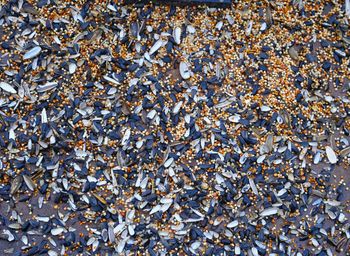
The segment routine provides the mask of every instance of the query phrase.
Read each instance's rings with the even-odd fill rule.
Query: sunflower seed
[[[34,191],[36,187],[36,186],[30,177],[26,175],[23,175],[24,180],[28,188],[32,191]]]
[[[165,161],[164,166],[166,168],[168,168],[174,161],[174,159],[173,158],[169,158],[169,159]]]
[[[183,102],[184,101],[180,101],[174,106],[173,110],[173,114],[177,114],[180,110],[182,106]]]
[[[348,148],[344,148],[344,149],[340,151],[340,155],[343,157],[345,157],[349,155],[350,153],[350,147],[346,147]]]
[[[16,176],[12,182],[11,184],[10,193],[11,194],[13,195],[14,194],[18,191],[21,186],[23,181],[23,177],[21,176]]]
[[[151,55],[158,51],[162,46],[163,45],[163,41],[161,40],[157,40],[159,41],[156,41],[149,51],[149,55]]]
[[[237,224],[239,224],[237,220],[235,220],[233,221],[228,224],[227,225],[228,228],[233,228],[237,226],[239,225]]]
[[[326,154],[328,159],[331,164],[333,164],[337,163],[338,159],[336,154],[332,148],[328,146],[326,146]]]
[[[192,25],[188,25],[187,28],[186,27],[188,33],[193,34],[197,31],[196,30]]]
[[[40,85],[36,87],[37,91],[40,93],[50,90],[51,90],[57,87],[58,84],[55,82],[50,82],[43,85]]]
[[[0,82],[0,88],[5,91],[11,93],[13,93],[14,94],[18,92],[9,84],[5,82]]]
[[[185,62],[180,62],[179,69],[181,77],[186,80],[187,78],[188,80],[191,76],[191,74],[188,64]]]
[[[64,230],[64,228],[60,227],[56,228],[51,229],[51,234],[55,236],[62,234]]]
[[[40,46],[37,46],[33,48],[25,53],[23,57],[24,60],[33,58],[39,55],[41,51],[42,50]]]
[[[176,27],[175,28],[173,31],[173,36],[175,43],[179,45],[180,43],[181,45],[181,28],[177,27]]]
[[[263,217],[274,215],[278,213],[278,208],[272,207],[270,208],[268,208],[264,210],[260,213],[260,216]]]

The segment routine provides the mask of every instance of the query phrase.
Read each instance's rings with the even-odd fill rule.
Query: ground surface
[[[349,215],[350,107],[349,88],[349,36],[350,3],[330,1],[234,1],[232,8],[216,9],[200,6],[123,6],[101,0],[94,1],[3,1],[0,13],[0,242],[0,254],[17,255],[142,255],[348,255],[350,246]]]

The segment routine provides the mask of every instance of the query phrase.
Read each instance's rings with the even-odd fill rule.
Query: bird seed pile
[[[203,6],[187,6],[121,5],[112,1],[1,0],[0,24],[0,255],[219,255],[296,255],[347,255],[350,251],[350,193],[349,189],[350,155],[350,29],[350,2],[346,1],[233,1],[232,8],[219,9]]]

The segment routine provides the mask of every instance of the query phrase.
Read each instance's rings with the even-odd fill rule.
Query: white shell
[[[326,146],[326,151],[327,157],[330,163],[333,164],[337,163],[338,159],[336,154],[332,148],[328,146]]]
[[[49,82],[43,85],[38,85],[36,89],[37,89],[38,92],[44,92],[55,88],[58,84],[55,82]]]
[[[126,130],[121,142],[122,145],[125,145],[128,140],[129,139],[131,134],[131,130],[129,129]]]
[[[117,247],[117,251],[118,253],[122,253],[124,249],[126,242],[126,240],[121,240],[118,245]]]
[[[192,25],[188,25],[187,28],[187,32],[191,34],[193,34],[197,31],[195,29]]]
[[[173,109],[173,113],[176,114],[179,112],[183,103],[183,101],[178,102],[176,105],[175,105]]]
[[[152,109],[147,115],[147,118],[152,119],[156,116],[157,113],[156,110]]]
[[[41,117],[42,123],[47,123],[48,122],[46,109],[44,107],[41,114]]]
[[[313,163],[316,164],[318,164],[321,160],[321,153],[318,151],[317,151],[314,157]]]
[[[235,255],[240,255],[241,254],[241,250],[239,246],[235,246],[235,250],[234,248],[235,252]]]
[[[258,250],[257,250],[254,246],[251,250],[253,256],[259,256]]]
[[[254,181],[252,178],[249,178],[249,183],[252,190],[254,194],[259,195],[258,190]]]
[[[237,224],[239,224],[237,220],[235,220],[227,224],[228,229],[229,228],[233,228],[237,226],[239,225]]]
[[[41,50],[42,50],[41,47],[37,46],[33,48],[25,53],[23,57],[24,60],[33,58],[40,54]]]
[[[48,253],[49,256],[58,256],[58,253],[52,250],[49,250]]]
[[[169,158],[164,164],[164,167],[167,168],[173,163],[174,159],[173,158]]]
[[[11,93],[17,93],[17,91],[9,84],[5,82],[0,82],[0,88],[5,91]]]
[[[187,78],[188,80],[191,76],[191,72],[190,72],[188,64],[185,62],[180,62],[179,69],[181,77],[186,80]]]
[[[219,21],[216,25],[215,28],[219,30],[221,30],[221,29],[223,26],[223,21]]]
[[[77,66],[75,63],[70,63],[69,66],[69,72],[70,74],[74,74],[76,70]]]
[[[270,208],[268,208],[264,210],[260,213],[260,217],[261,216],[263,217],[272,215],[277,214],[278,210],[278,208],[272,207]]]
[[[191,248],[194,250],[196,250],[200,247],[201,243],[198,241],[195,242],[191,244]]]
[[[266,105],[262,106],[260,107],[262,108],[260,108],[262,112],[268,112],[272,109],[268,106],[264,106]]]
[[[149,55],[151,55],[159,50],[159,49],[162,45],[163,44],[162,40],[159,40],[155,42],[155,43],[151,48],[149,52]]]
[[[173,37],[176,44],[181,44],[181,28],[177,27],[173,30]]]
[[[26,175],[23,175],[23,178],[28,188],[32,191],[34,191],[36,187],[36,186],[30,177]]]
[[[149,214],[151,215],[157,212],[161,209],[161,206],[159,205],[155,205],[157,206],[153,207]]]
[[[95,240],[92,245],[92,250],[94,253],[97,249],[99,245],[99,241],[97,240]]]
[[[106,75],[103,77],[103,78],[108,81],[115,84],[119,85],[120,83],[116,80]]]
[[[250,21],[248,24],[247,28],[246,29],[246,36],[249,36],[251,33],[253,26],[253,21]]]
[[[56,228],[51,229],[51,234],[53,235],[57,235],[61,234],[64,230],[64,228],[60,227]]]

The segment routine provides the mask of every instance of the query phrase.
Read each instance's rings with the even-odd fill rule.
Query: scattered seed
[[[18,92],[9,84],[5,82],[0,82],[0,88],[5,91],[11,93],[13,93],[14,94]]]
[[[191,73],[188,65],[186,62],[180,62],[179,69],[180,74],[182,78],[186,80],[190,78],[191,77]]]
[[[334,164],[337,163],[338,159],[336,154],[332,148],[328,146],[326,146],[326,151],[327,157],[330,163]]]
[[[41,47],[37,46],[33,48],[26,52],[23,56],[23,58],[24,60],[33,58],[39,55],[42,49]]]

